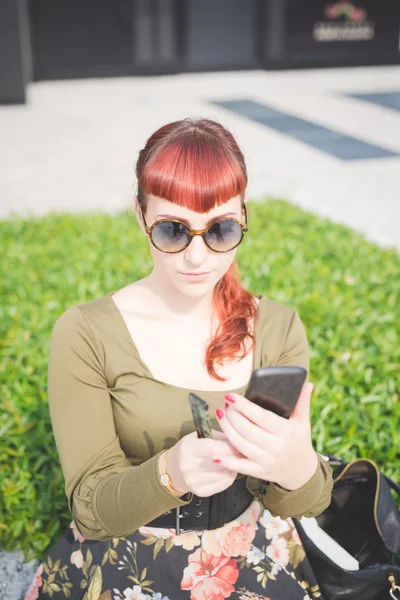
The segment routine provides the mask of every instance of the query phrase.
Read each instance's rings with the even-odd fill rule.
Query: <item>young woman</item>
[[[100,600],[256,599],[295,600],[321,597],[291,517],[319,515],[330,503],[332,470],[312,448],[309,407],[313,384],[306,383],[289,421],[250,402],[243,396],[253,370],[263,365],[299,365],[309,369],[309,352],[304,328],[296,310],[262,295],[255,296],[241,286],[234,258],[247,229],[246,195],[247,177],[244,157],[230,132],[216,121],[184,119],[163,126],[150,137],[137,162],[138,193],[134,203],[137,220],[150,245],[154,266],[150,274],[102,297],[68,308],[56,321],[51,338],[48,377],[48,398],[53,429],[65,481],[65,489],[73,521],[39,567],[25,600],[40,598]],[[208,401],[213,425],[213,439],[197,438],[188,401],[190,390]]]

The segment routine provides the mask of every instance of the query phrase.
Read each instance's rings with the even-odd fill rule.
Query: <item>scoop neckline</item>
[[[161,385],[169,388],[179,390],[183,392],[193,392],[197,394],[224,394],[238,392],[246,389],[248,382],[242,386],[233,389],[211,390],[188,388],[182,386],[178,386],[158,379],[154,376],[147,364],[143,360],[137,347],[131,335],[124,319],[112,296],[117,290],[106,293],[104,297],[109,301],[119,319],[121,334],[125,337],[135,356],[139,361],[143,368],[148,378]],[[253,333],[255,340],[255,345],[253,351],[252,373],[255,370],[257,361],[260,341],[258,334],[261,322],[261,304],[265,298],[261,293],[254,296],[260,299],[256,312]]]

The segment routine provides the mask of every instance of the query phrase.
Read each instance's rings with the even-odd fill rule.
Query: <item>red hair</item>
[[[147,194],[162,198],[199,213],[204,213],[238,195],[244,200],[244,194],[247,184],[247,172],[244,157],[231,133],[214,120],[185,118],[168,124],[154,132],[140,152],[136,167],[136,174],[138,181],[138,200],[144,215],[147,207]],[[213,307],[216,312],[219,325],[214,337],[210,342],[206,350],[205,363],[210,376],[220,381],[227,381],[215,372],[214,363],[222,364],[223,359],[243,358],[254,348],[255,339],[249,328],[249,323],[255,316],[257,309],[253,295],[241,286],[238,266],[234,261],[228,271],[215,286],[213,296]],[[246,354],[245,341],[249,337],[252,341],[251,346]]]

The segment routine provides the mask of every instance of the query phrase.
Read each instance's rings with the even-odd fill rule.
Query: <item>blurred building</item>
[[[326,0],[2,0],[0,4],[0,103],[25,103],[27,85],[34,81],[58,79],[177,73],[184,72],[226,70],[269,69],[385,64],[399,63],[400,0],[355,0],[351,2],[330,2]]]

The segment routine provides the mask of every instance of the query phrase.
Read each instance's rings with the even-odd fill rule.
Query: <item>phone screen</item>
[[[199,438],[212,438],[212,429],[208,411],[208,404],[202,399],[191,391],[188,395],[190,407],[192,412],[193,419],[197,433]]]

